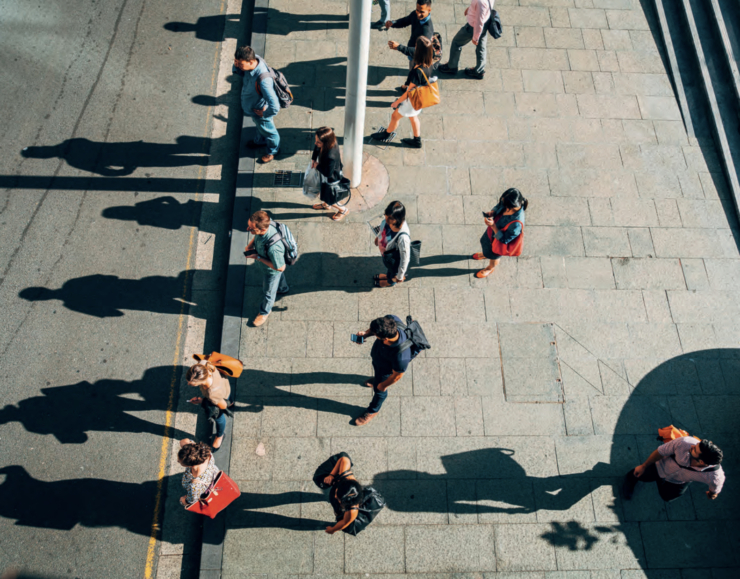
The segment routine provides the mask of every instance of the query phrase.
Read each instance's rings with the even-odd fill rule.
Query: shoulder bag
[[[243,370],[243,363],[239,360],[224,354],[214,352],[209,355],[197,354],[193,354],[193,358],[199,362],[205,360],[214,365],[221,375],[228,377],[239,378]]]
[[[240,491],[237,485],[224,471],[220,471],[204,494],[203,493],[198,501],[186,507],[186,510],[210,517],[212,519],[236,499],[241,495]]]
[[[523,233],[524,223],[518,220],[514,220],[507,224],[501,231],[505,231],[513,223],[519,222],[522,226],[522,233],[513,240],[507,244],[500,242],[493,234],[493,230],[489,226],[488,233],[492,241],[492,251],[496,254],[503,256],[517,256],[521,255],[523,247]]]
[[[439,90],[438,82],[430,83],[428,78],[420,66],[419,70],[424,77],[427,83],[426,85],[416,87],[409,92],[408,98],[415,111],[419,110],[439,104],[441,102]]]

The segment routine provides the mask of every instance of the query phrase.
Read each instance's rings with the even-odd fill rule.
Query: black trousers
[[[688,489],[690,482],[683,484],[677,484],[668,482],[661,478],[654,463],[644,470],[643,474],[639,477],[634,476],[634,470],[629,471],[626,476],[626,481],[634,491],[637,482],[656,482],[660,496],[666,502],[670,502],[682,496]]]

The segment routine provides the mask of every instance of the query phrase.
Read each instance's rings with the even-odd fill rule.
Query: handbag
[[[422,68],[419,68],[427,83],[426,85],[416,87],[409,92],[408,98],[415,110],[419,110],[439,104],[441,102],[438,83],[435,81],[434,83],[430,83]]]
[[[493,234],[493,230],[489,226],[488,234],[492,241],[492,250],[495,254],[503,256],[517,256],[521,255],[523,246],[523,223],[517,219],[507,224],[501,231],[505,231],[513,223],[519,222],[522,226],[522,231],[517,237],[507,244],[500,242]]]
[[[195,354],[192,357],[197,361],[206,360],[215,366],[219,373],[228,377],[239,378],[243,370],[243,363],[239,360],[224,354],[213,352],[209,355]]]
[[[320,200],[328,205],[333,205],[346,206],[351,198],[350,180],[342,176],[339,181],[334,183],[324,182],[321,183]]]
[[[242,494],[237,485],[224,471],[220,471],[208,488],[201,496],[198,501],[186,507],[186,510],[210,517],[212,519]]]

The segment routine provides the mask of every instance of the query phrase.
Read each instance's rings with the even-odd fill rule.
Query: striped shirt
[[[658,447],[658,452],[662,457],[656,464],[657,471],[661,478],[668,482],[676,484],[684,484],[690,482],[702,482],[708,485],[710,491],[716,494],[720,493],[725,480],[725,475],[721,466],[716,470],[705,470],[713,467],[704,467],[704,471],[696,467],[691,467],[690,449],[701,441],[693,437],[681,437],[668,442]]]

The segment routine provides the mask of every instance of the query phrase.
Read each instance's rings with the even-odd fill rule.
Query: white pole
[[[357,187],[361,183],[367,83],[372,0],[350,0],[349,43],[348,49],[345,106],[344,145],[344,157],[345,173],[351,182],[351,187]]]

